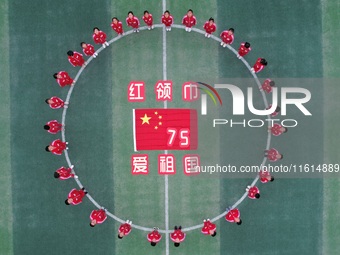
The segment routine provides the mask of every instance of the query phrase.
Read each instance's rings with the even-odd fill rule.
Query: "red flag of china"
[[[197,111],[194,109],[165,109],[162,108],[158,109],[133,109],[133,115],[134,149],[135,151],[144,150],[196,150],[198,142],[197,141],[198,134],[197,121]]]

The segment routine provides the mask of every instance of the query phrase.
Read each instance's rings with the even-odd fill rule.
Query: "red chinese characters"
[[[149,174],[149,163],[148,154],[135,154],[131,156],[131,171],[132,175],[145,175]]]
[[[155,85],[154,89],[156,97],[156,101],[172,101],[172,94],[173,96],[172,89],[172,81],[168,80],[159,80]]]
[[[141,102],[145,101],[145,85],[144,81],[131,81],[128,86],[127,93],[127,97],[129,102]]]

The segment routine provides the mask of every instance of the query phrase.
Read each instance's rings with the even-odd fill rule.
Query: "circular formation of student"
[[[84,187],[80,187],[81,189],[72,189],[69,193],[65,202],[66,205],[78,205],[88,193]],[[90,214],[90,221],[89,225],[93,227],[104,222],[107,218],[107,209],[103,207],[93,210]],[[45,149],[46,151],[56,155],[62,155],[65,150],[68,150],[68,143],[60,139],[56,139],[49,144]],[[74,178],[79,179],[72,164],[67,167],[61,167],[54,172],[54,177],[58,179],[63,180]],[[86,68],[87,64],[82,54],[73,50],[69,50],[67,54],[70,64],[74,67]],[[60,87],[72,86],[76,84],[76,80],[72,79],[66,71],[62,71],[52,74]],[[223,215],[227,221],[238,225],[242,224],[240,212],[236,207],[232,206],[227,208]],[[197,22],[193,12],[190,8],[182,19],[182,26],[187,32],[191,32]],[[94,43],[100,45],[105,48],[110,45],[107,41],[107,35],[97,27],[94,27],[92,36]],[[173,230],[170,234],[171,239],[177,248],[184,240],[186,235],[185,231],[182,231],[182,226],[174,226]],[[234,42],[234,28],[230,28],[221,32],[220,36],[221,46],[226,47]],[[52,119],[44,125],[44,129],[51,134],[57,134],[59,131],[64,132],[64,124]],[[69,102],[61,99],[56,96],[53,96],[45,101],[52,109],[68,108]],[[126,25],[132,28],[135,33],[140,33],[140,21],[130,10],[126,19]],[[205,235],[216,236],[216,225],[208,218],[203,221],[201,232]],[[155,226],[146,236],[147,241],[154,247],[162,238],[161,231]],[[167,9],[161,17],[161,22],[165,28],[165,32],[170,32],[175,20]],[[82,41],[80,45],[85,56],[96,58],[99,54],[93,45]],[[132,221],[127,220],[118,228],[118,238],[121,239],[129,234],[133,228]],[[205,37],[210,38],[217,28],[213,18],[210,18],[204,23]],[[113,17],[111,27],[119,37],[124,36],[124,31],[123,24],[117,17]],[[280,160],[284,157],[274,148],[269,148],[265,152],[264,156],[270,161],[275,161]],[[242,42],[238,49],[237,58],[242,59],[252,50],[249,42]],[[147,30],[151,30],[155,28],[153,15],[145,10],[142,18],[146,25]],[[254,74],[263,70],[267,65],[267,61],[263,58],[258,58],[256,62],[250,70]],[[272,182],[275,178],[267,171],[262,168],[255,180],[259,178],[262,183]],[[277,123],[268,128],[271,135],[278,136],[288,131],[286,128]],[[250,199],[260,199],[260,189],[256,186],[247,186],[246,190],[247,194]],[[259,89],[267,93],[271,93],[276,83],[270,79],[266,79]],[[279,114],[281,108],[277,107],[271,115],[272,118]]]

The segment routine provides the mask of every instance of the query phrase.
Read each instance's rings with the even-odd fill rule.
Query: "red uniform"
[[[271,117],[274,117],[278,115],[280,113],[275,111],[272,113],[271,112]],[[267,109],[266,107],[266,110],[270,109],[272,106],[272,105],[271,103],[268,107]]]
[[[131,20],[128,16],[126,19],[126,24],[131,27],[135,29],[138,29],[140,24],[139,20],[138,18],[134,16]]]
[[[275,123],[271,128],[271,132],[274,136],[278,136],[282,134],[284,132],[281,130],[282,128],[283,127],[279,124]]]
[[[48,130],[47,131],[52,134],[56,134],[62,129],[62,125],[60,122],[59,124],[57,120],[52,120],[48,122],[47,121],[46,125],[49,126],[50,129]]]
[[[127,236],[131,231],[131,225],[127,223],[123,223],[125,224],[121,224],[119,228],[119,233],[124,233],[124,236]]]
[[[83,48],[83,51],[86,56],[92,56],[95,52],[94,46],[90,44],[86,44],[86,48]]]
[[[272,86],[270,86],[271,79],[270,81],[270,79],[266,79],[262,85],[262,90],[266,91],[267,93],[271,93],[272,91]]]
[[[210,235],[210,231],[214,231],[212,232],[216,231],[216,225],[207,220],[207,221],[204,222],[204,225],[201,231],[204,235]]]
[[[221,38],[224,43],[228,44],[232,44],[234,40],[234,34],[229,35],[228,32],[228,30],[224,30],[226,31],[223,31],[220,35]]]
[[[250,187],[248,191],[248,197],[252,199],[256,199],[255,195],[260,193],[259,189],[255,186],[251,187]]]
[[[106,36],[107,38],[106,34],[102,31],[100,31],[96,34],[97,33],[93,33],[93,39],[96,45],[97,44],[104,44],[106,41]]]
[[[72,66],[76,67],[77,66],[82,66],[85,62],[85,61],[82,54],[77,52],[73,52],[73,56],[68,56],[68,59]]]
[[[186,15],[185,15],[182,20],[182,24],[187,27],[190,28],[196,25],[196,17],[193,15],[190,17]]]
[[[277,155],[278,157],[279,153],[276,149],[272,148],[268,150],[267,153],[267,157],[269,161],[273,161],[274,162],[278,160]]]
[[[162,237],[160,233],[156,230],[155,230],[150,233],[148,233],[147,238],[149,242],[158,243],[161,239]]]
[[[68,195],[68,199],[72,199],[73,201],[72,200],[71,204],[76,205],[80,204],[81,203],[84,196],[85,196],[85,192],[81,189],[81,190],[72,189]]]
[[[267,183],[269,180],[266,178],[269,177],[271,176],[269,172],[264,170],[261,170],[259,173],[260,179],[262,183]]]
[[[241,43],[240,47],[239,48],[238,54],[243,57],[244,56],[248,54],[251,50],[251,47],[247,48],[245,47],[245,43]]]
[[[61,155],[66,148],[66,142],[63,142],[59,139],[55,140],[49,145],[54,147],[55,148],[51,150],[52,153],[56,155]]]
[[[144,16],[142,18],[147,26],[152,26],[153,24],[153,18],[151,14],[149,14],[147,18]]]
[[[124,33],[123,28],[122,22],[120,21],[119,20],[117,24],[114,24],[112,21],[111,25],[112,29],[119,35],[123,34]]]
[[[100,224],[104,222],[107,218],[107,216],[105,212],[105,210],[101,209],[99,210],[93,210],[90,215],[91,222],[92,220],[96,220],[96,224]]]
[[[57,78],[56,80],[61,87],[63,87],[67,85],[71,85],[73,83],[73,79],[69,76],[67,72],[63,71],[60,71],[58,74],[58,76],[62,76],[62,78]]]
[[[64,180],[71,178],[73,178],[75,176],[72,172],[72,170],[73,169],[69,168],[62,167],[57,170],[56,171],[60,176],[59,175],[59,179]]]
[[[216,30],[216,24],[214,23],[210,25],[210,22],[208,21],[204,24],[203,28],[205,29],[206,33],[211,34],[215,32]]]
[[[174,20],[172,16],[170,14],[167,18],[163,15],[162,14],[161,21],[166,27],[169,27],[173,24]]]
[[[239,210],[235,208],[235,209],[230,210],[226,215],[225,218],[228,222],[233,222],[231,223],[235,222],[234,218],[240,218],[240,214]]]
[[[171,240],[176,243],[180,243],[184,241],[185,239],[186,234],[179,229],[175,230],[173,230],[175,231],[171,233],[170,236]]]
[[[64,101],[61,99],[57,97],[52,97],[49,99],[53,102],[48,105],[53,109],[57,109],[63,107],[64,107]]]
[[[258,58],[256,62],[253,67],[255,73],[257,73],[264,69],[265,65],[264,66],[261,62],[260,64],[261,58]]]

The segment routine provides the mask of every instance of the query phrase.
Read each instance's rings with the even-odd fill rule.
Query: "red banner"
[[[162,108],[158,109],[133,109],[134,135],[134,151],[145,150],[196,150],[198,143],[197,139],[198,135],[197,120],[197,111],[194,109],[165,109]]]

